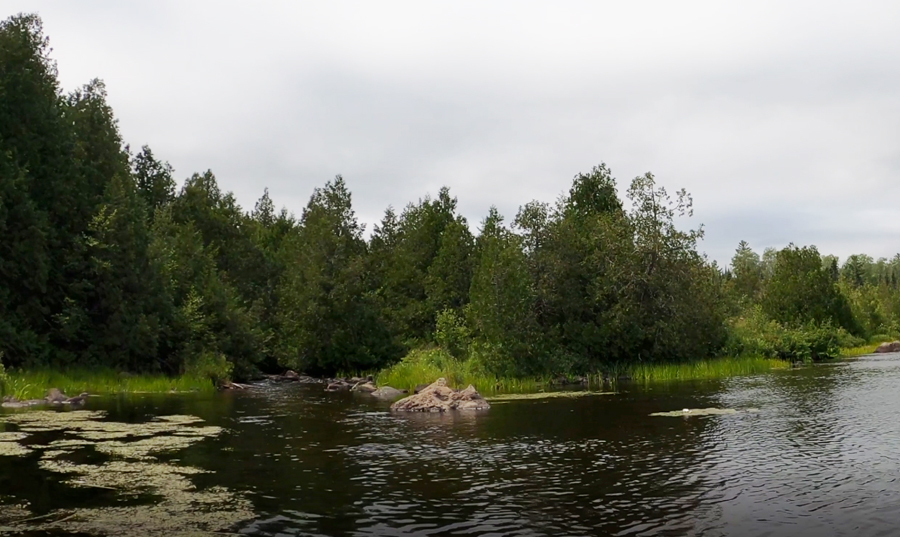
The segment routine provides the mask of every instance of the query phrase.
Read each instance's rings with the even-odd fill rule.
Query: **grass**
[[[400,389],[412,389],[421,384],[429,384],[442,377],[452,386],[463,388],[471,384],[481,393],[487,395],[510,393],[535,393],[553,388],[548,377],[517,378],[513,377],[498,377],[486,372],[473,360],[456,360],[440,348],[415,349],[397,364],[376,374],[376,383],[381,386],[388,385]],[[761,373],[776,369],[788,369],[791,363],[778,359],[755,357],[725,357],[680,364],[630,364],[610,367],[607,371],[587,376],[591,388],[602,388],[605,378],[616,379],[627,377],[636,382],[659,382],[689,380],[706,380]]]
[[[761,373],[776,369],[786,369],[790,367],[790,362],[775,358],[751,357],[724,357],[677,364],[631,364],[611,371],[612,378],[626,376],[637,382],[648,382],[694,380],[708,380]]]
[[[464,388],[471,384],[482,394],[506,393],[528,393],[540,391],[544,379],[532,378],[500,378],[484,371],[472,360],[456,360],[440,348],[414,349],[398,363],[377,373],[375,380],[378,385],[411,390],[421,384],[430,384],[439,378],[445,378],[450,386]]]
[[[845,358],[854,357],[868,354],[872,354],[880,344],[876,343],[849,348],[845,348],[841,349],[840,357]]]
[[[162,375],[132,375],[120,373],[113,370],[92,370],[71,369],[67,370],[15,370],[7,371],[4,378],[0,379],[0,392],[4,396],[13,396],[20,400],[37,399],[43,398],[49,389],[56,388],[71,397],[84,392],[93,394],[148,393],[159,393],[201,391],[211,391],[215,388],[210,380],[187,376],[169,377]]]

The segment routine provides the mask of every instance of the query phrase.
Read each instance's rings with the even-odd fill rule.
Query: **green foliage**
[[[811,320],[803,324],[793,324],[785,325],[768,317],[760,307],[753,307],[732,321],[732,328],[729,341],[725,348],[727,354],[735,356],[759,356],[804,362],[835,358],[839,356],[843,347],[856,347],[864,341],[853,336],[841,328],[833,326],[828,321],[818,324]]]
[[[117,369],[156,375],[203,377],[218,382],[288,367],[320,374],[385,368],[408,381],[439,374],[492,390],[499,384],[560,373],[580,375],[628,366],[671,368],[675,377],[699,358],[729,353],[802,360],[835,356],[837,347],[857,344],[853,337],[900,333],[900,255],[890,260],[854,255],[840,265],[836,257],[821,257],[815,247],[767,249],[760,256],[743,241],[725,272],[697,252],[704,228],[684,229],[675,223],[691,216],[692,198],[683,190],[670,195],[650,173],[634,178],[621,200],[611,170],[603,164],[574,177],[569,191],[553,205],[537,201],[524,205],[509,228],[493,207],[475,235],[446,187],[396,212],[390,207],[368,241],[354,212],[350,191],[340,176],[314,191],[299,219],[276,207],[266,190],[251,211],[245,211],[210,171],[193,174],[177,189],[174,169],[145,146],[133,157],[122,138],[102,81],[95,79],[68,94],[62,92],[39,17],[19,14],[0,23],[0,346],[6,367]]]
[[[40,399],[45,397],[49,389],[55,388],[70,396],[74,396],[86,392],[94,395],[187,392],[211,392],[216,388],[210,379],[185,375],[174,377],[158,374],[129,374],[110,369],[62,368],[52,369],[12,370],[7,373],[7,380],[0,391],[5,396],[12,396],[20,400]]]
[[[377,374],[376,382],[380,385],[413,391],[419,384],[430,384],[439,378],[445,378],[452,387],[464,388],[471,384],[481,393],[486,394],[501,392],[507,393],[534,392],[541,386],[543,380],[536,378],[508,377],[498,377],[488,372],[478,360],[474,359],[459,360],[440,347],[425,347],[410,351],[402,360]]]
[[[766,284],[766,289],[761,304],[764,312],[773,319],[783,324],[832,323],[854,333],[861,333],[861,329],[853,316],[846,298],[840,291],[832,279],[829,271],[822,266],[821,257],[815,247],[798,247],[790,245],[777,253],[773,274]]]
[[[437,317],[435,336],[436,343],[452,355],[458,358],[464,357],[467,353],[468,347],[470,343],[470,332],[463,319],[459,316],[451,309],[444,309]]]

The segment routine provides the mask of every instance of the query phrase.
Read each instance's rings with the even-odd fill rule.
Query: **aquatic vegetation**
[[[1,510],[8,515],[0,518],[0,532],[49,531],[111,535],[156,535],[189,534],[225,531],[253,516],[251,503],[240,495],[220,487],[198,490],[189,477],[209,472],[199,468],[160,461],[156,456],[161,453],[181,451],[202,440],[220,435],[223,431],[221,427],[206,425],[199,417],[182,415],[164,416],[140,424],[108,421],[104,412],[82,411],[33,411],[0,415],[0,422],[14,425],[18,430],[14,432],[0,432],[0,456],[22,456],[40,450],[39,468],[63,476],[63,483],[73,487],[115,490],[120,498],[142,498],[149,494],[156,498],[152,504],[64,510],[33,518],[25,507],[19,507],[11,516],[6,505]],[[109,460],[96,464],[74,462],[67,456],[83,449],[91,449],[109,456]],[[25,447],[19,442],[34,433],[44,433],[52,431],[62,432],[67,437]]]
[[[684,380],[708,380],[761,373],[777,369],[786,369],[790,367],[790,363],[781,359],[757,357],[725,357],[677,364],[636,364],[613,369],[610,378],[629,377],[632,381],[639,382],[669,381]]]
[[[686,409],[664,412],[651,413],[650,416],[675,417],[687,417],[713,415],[729,415],[741,413],[753,413],[758,412],[758,409],[750,408],[743,410],[738,410],[731,408],[719,409],[721,408],[704,408],[702,409]]]
[[[457,359],[442,349],[434,347],[413,350],[398,363],[379,372],[376,376],[376,383],[381,386],[389,385],[396,388],[411,390],[421,384],[430,384],[439,378],[445,378],[452,387],[464,388],[471,384],[482,394],[505,393],[518,393],[537,392],[544,383],[542,379],[532,378],[499,377],[488,372],[475,360],[467,359]]]
[[[841,349],[840,357],[847,358],[865,355],[869,354],[873,354],[879,343],[874,344],[870,344],[854,347]]]
[[[163,375],[134,375],[121,373],[114,370],[100,370],[69,369],[65,370],[7,370],[5,378],[0,384],[0,395],[13,396],[19,400],[42,399],[50,388],[57,388],[68,395],[76,395],[83,392],[94,394],[191,392],[204,391],[212,391],[216,388],[209,379],[190,376],[170,377]]]
[[[578,398],[588,396],[611,395],[616,395],[617,392],[578,391],[556,391],[554,392],[518,393],[510,394],[494,395],[486,398],[492,403],[525,400],[536,400],[562,398]]]

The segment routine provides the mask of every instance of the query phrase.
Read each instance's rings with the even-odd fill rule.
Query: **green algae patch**
[[[687,417],[713,415],[729,415],[743,413],[754,413],[758,412],[758,409],[750,408],[743,410],[739,410],[731,408],[727,408],[723,409],[719,408],[705,408],[701,409],[686,409],[664,412],[651,413],[650,416],[675,417]]]
[[[559,391],[555,392],[518,393],[510,394],[504,394],[491,396],[484,398],[492,403],[497,402],[504,402],[524,400],[537,400],[561,398],[577,398],[589,396],[610,395],[614,395],[618,392],[575,391]]]
[[[164,416],[142,423],[110,422],[104,412],[78,411],[34,411],[0,416],[0,422],[14,424],[19,431],[0,434],[0,456],[21,456],[40,451],[39,468],[58,475],[61,482],[73,488],[114,490],[118,498],[153,502],[148,505],[115,506],[94,508],[62,509],[36,517],[23,505],[13,513],[8,505],[0,505],[0,511],[11,514],[0,518],[0,533],[49,532],[96,534],[111,536],[149,535],[153,536],[190,535],[225,532],[254,516],[251,503],[240,494],[222,487],[198,489],[190,477],[211,472],[200,468],[159,460],[157,455],[180,452],[205,439],[217,437],[224,432],[222,428],[205,424],[201,418],[186,415]],[[19,442],[34,432],[54,432],[61,432],[63,437],[41,444],[23,445]],[[87,449],[109,456],[103,463],[77,463],[69,455]]]

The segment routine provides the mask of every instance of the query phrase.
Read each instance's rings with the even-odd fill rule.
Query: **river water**
[[[900,528],[900,355],[895,354],[715,382],[683,382],[645,387],[621,384],[616,395],[497,402],[486,412],[439,415],[390,414],[386,404],[352,393],[324,393],[319,386],[264,386],[243,392],[91,399],[82,412],[0,413],[0,522],[0,535],[120,535],[219,532],[263,536],[316,535],[761,535],[898,535]],[[650,416],[655,412],[707,408],[738,409],[733,415]]]

